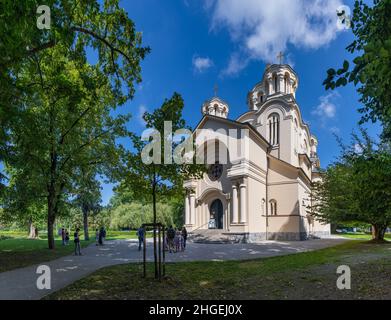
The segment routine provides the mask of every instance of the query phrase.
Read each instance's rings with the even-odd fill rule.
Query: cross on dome
[[[277,54],[277,59],[279,59],[279,63],[281,66],[284,56],[286,55],[282,54],[284,53],[280,51],[278,55]]]

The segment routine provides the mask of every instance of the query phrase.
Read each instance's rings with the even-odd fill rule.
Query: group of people
[[[79,234],[80,230],[81,229],[77,228],[74,234],[74,241],[75,247],[74,249],[75,255],[81,255],[80,240]],[[70,238],[69,233],[66,229],[62,228],[60,232],[61,233],[62,245],[65,246],[69,245]]]
[[[64,246],[69,245],[69,239],[70,241],[69,233],[66,229],[62,228],[61,231],[62,245]]]
[[[166,231],[164,240],[163,241],[164,250],[171,252],[169,253],[184,251],[186,247],[186,245],[188,234],[186,229],[184,226],[181,230],[177,229],[174,229],[171,225]],[[143,245],[144,241],[145,234],[145,230],[142,225],[137,231],[137,234],[139,242],[138,250],[140,251]]]
[[[81,252],[80,241],[80,237],[79,232],[80,234],[80,230],[78,227],[74,233],[74,245],[75,243],[74,254],[77,255],[82,255]],[[99,228],[101,229],[96,229],[96,245],[103,245],[106,237],[106,231],[104,227]],[[60,232],[61,234],[62,241],[62,245],[65,246],[69,245],[70,237],[69,238],[69,233],[66,229],[62,228]]]
[[[166,237],[164,240],[164,246],[165,250],[170,252],[175,252],[184,251],[186,247],[187,237],[188,236],[186,228],[184,226],[180,231],[178,228],[174,228],[171,226],[167,229]]]

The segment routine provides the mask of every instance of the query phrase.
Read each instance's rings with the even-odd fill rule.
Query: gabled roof
[[[220,117],[207,114],[206,116],[205,114],[196,127],[193,131],[193,134],[197,129],[201,129],[201,127],[208,119],[213,120],[229,124],[234,125],[241,128],[246,128],[248,129],[256,135],[266,146],[269,150],[272,147],[268,141],[257,131],[255,127],[250,124],[246,122],[244,123]]]

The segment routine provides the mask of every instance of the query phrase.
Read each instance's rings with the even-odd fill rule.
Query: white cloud
[[[334,126],[333,126],[332,127],[331,126],[329,130],[332,134],[339,135],[340,133],[340,129],[338,127]]]
[[[239,71],[247,64],[246,59],[253,59],[262,60],[268,63],[276,61],[278,52],[286,50],[289,44],[299,48],[317,49],[328,44],[335,38],[338,31],[336,10],[342,4],[342,0],[317,0],[311,1],[301,0],[204,0],[205,9],[212,12],[211,18],[212,20],[211,29],[216,30],[223,27],[227,27],[232,39],[239,47],[237,55],[230,62],[225,72],[227,74]],[[239,62],[238,57],[242,57],[243,63]]]
[[[232,76],[236,75],[241,71],[246,68],[249,62],[249,60],[250,59],[241,57],[241,55],[237,53],[233,53],[230,58],[228,65],[221,73],[222,76],[229,75],[227,76]]]
[[[202,73],[213,67],[214,63],[213,62],[210,58],[206,57],[204,57],[194,56],[192,61],[194,70],[199,73]]]
[[[331,93],[326,95],[319,98],[320,102],[319,105],[312,110],[312,115],[319,117],[323,124],[325,120],[335,118],[336,114],[337,108],[335,104],[335,99],[339,97],[339,93],[335,91]]]

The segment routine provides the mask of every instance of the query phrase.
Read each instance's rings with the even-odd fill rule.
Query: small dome
[[[205,102],[202,106],[202,114],[205,115],[207,114],[224,118],[227,118],[228,116],[229,109],[228,104],[219,98],[217,97],[213,97],[213,98]]]
[[[298,89],[298,77],[295,71],[287,64],[268,64],[266,67],[261,81],[255,85],[248,95],[248,102],[250,110],[257,110],[265,102],[270,99],[283,96],[287,98],[291,97],[295,98],[297,87]]]

